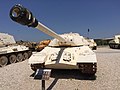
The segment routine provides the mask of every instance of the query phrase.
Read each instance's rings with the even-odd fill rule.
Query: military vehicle
[[[93,40],[95,39],[84,38],[88,41],[89,45],[88,45],[92,50],[96,50],[97,49],[97,45],[95,41]]]
[[[47,46],[48,46],[51,40],[42,40],[42,42],[41,40],[37,46],[36,44],[35,50],[37,51],[41,51],[42,50]]]
[[[34,53],[32,55],[29,59],[29,64],[30,64],[32,69],[34,70],[43,69],[79,69],[82,73],[87,74],[95,75],[97,68],[97,63],[96,54],[91,50],[87,44],[86,45],[87,40],[84,39],[82,35],[81,37],[78,33],[70,33],[62,34],[60,35],[56,33],[52,30],[41,23],[39,22],[38,21],[28,9],[19,4],[18,4],[14,6],[13,6],[10,11],[10,18],[14,21],[23,25],[25,25],[29,27],[32,27],[37,29],[54,38],[49,44],[49,45],[45,47],[42,51]]]
[[[120,49],[120,35],[115,35],[113,39],[114,40],[109,41],[109,47],[113,49]]]
[[[31,52],[36,51],[35,49],[37,45],[37,42],[33,42],[20,40],[21,41],[17,41],[15,42],[19,45],[23,45],[27,47],[29,47],[29,49]]]
[[[10,63],[15,63],[17,60],[19,62],[25,59],[29,59],[28,58],[31,54],[28,47],[20,45],[17,45],[15,41],[13,36],[5,33],[0,33],[0,66],[2,67],[8,64],[8,63],[12,64]]]

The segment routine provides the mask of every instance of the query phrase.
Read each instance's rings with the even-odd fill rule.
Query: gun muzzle
[[[23,25],[27,25],[29,27],[37,27],[38,23],[37,19],[34,17],[30,11],[22,6],[23,5],[18,4],[14,6],[13,6],[10,11],[10,18],[14,21]]]

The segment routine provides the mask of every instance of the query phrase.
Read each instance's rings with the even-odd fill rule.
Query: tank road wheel
[[[5,56],[1,56],[0,59],[0,65],[1,67],[6,66],[8,62],[8,58]]]
[[[112,46],[113,45],[109,44],[109,47],[112,48]]]
[[[19,53],[17,56],[17,61],[20,62],[23,60],[23,56],[22,53]]]
[[[28,51],[28,57],[30,57],[32,55],[32,51]]]
[[[16,62],[17,60],[17,59],[16,55],[12,54],[11,56],[10,54],[9,61],[11,64]]]
[[[97,64],[95,62],[94,64],[90,63],[86,63],[82,64],[78,64],[79,68],[83,74],[94,75],[95,75],[95,74],[97,70]]]
[[[23,54],[24,60],[28,59],[29,58],[28,53],[24,52]]]
[[[120,46],[116,44],[115,47],[115,49],[118,49],[119,47]]]

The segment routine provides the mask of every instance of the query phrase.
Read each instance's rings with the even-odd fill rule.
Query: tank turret
[[[29,27],[33,27],[36,28],[41,31],[49,35],[50,36],[56,38],[53,40],[54,41],[50,43],[50,45],[55,46],[76,46],[76,45],[78,46],[87,44],[89,44],[85,42],[87,42],[83,37],[76,33],[71,33],[67,34],[59,35],[52,30],[41,23],[39,22],[38,21],[32,14],[29,10],[25,8],[21,5],[17,4],[19,5],[16,5],[12,8],[10,12],[10,16],[12,20],[23,25],[25,25]]]
[[[13,36],[6,33],[0,33],[0,46],[6,45],[15,44],[16,43],[14,37]]]
[[[56,33],[52,30],[44,25],[36,19],[30,11],[21,5],[18,4],[18,5],[13,6],[11,10],[10,11],[10,18],[14,21],[23,25],[27,25],[25,26],[36,28],[41,31],[54,38],[49,44],[49,45],[45,47],[42,51],[34,53],[33,54],[29,59],[29,64],[30,64],[32,69],[34,70],[42,68],[53,69],[77,69],[81,70],[82,73],[93,74],[95,74],[97,69],[97,65],[96,55],[88,46],[89,43],[85,40],[83,36],[82,36],[77,33],[72,33],[62,34],[60,35]]]

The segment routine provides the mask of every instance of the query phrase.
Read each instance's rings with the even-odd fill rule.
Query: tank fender
[[[31,64],[37,64],[44,63],[46,59],[46,54],[44,53],[38,52],[34,52],[30,58],[29,57],[28,63]],[[43,57],[41,58],[38,57]]]
[[[97,61],[95,52],[93,52],[88,46],[84,46],[82,47],[79,49],[78,49],[77,54],[76,58],[77,56],[77,63],[96,63]]]

